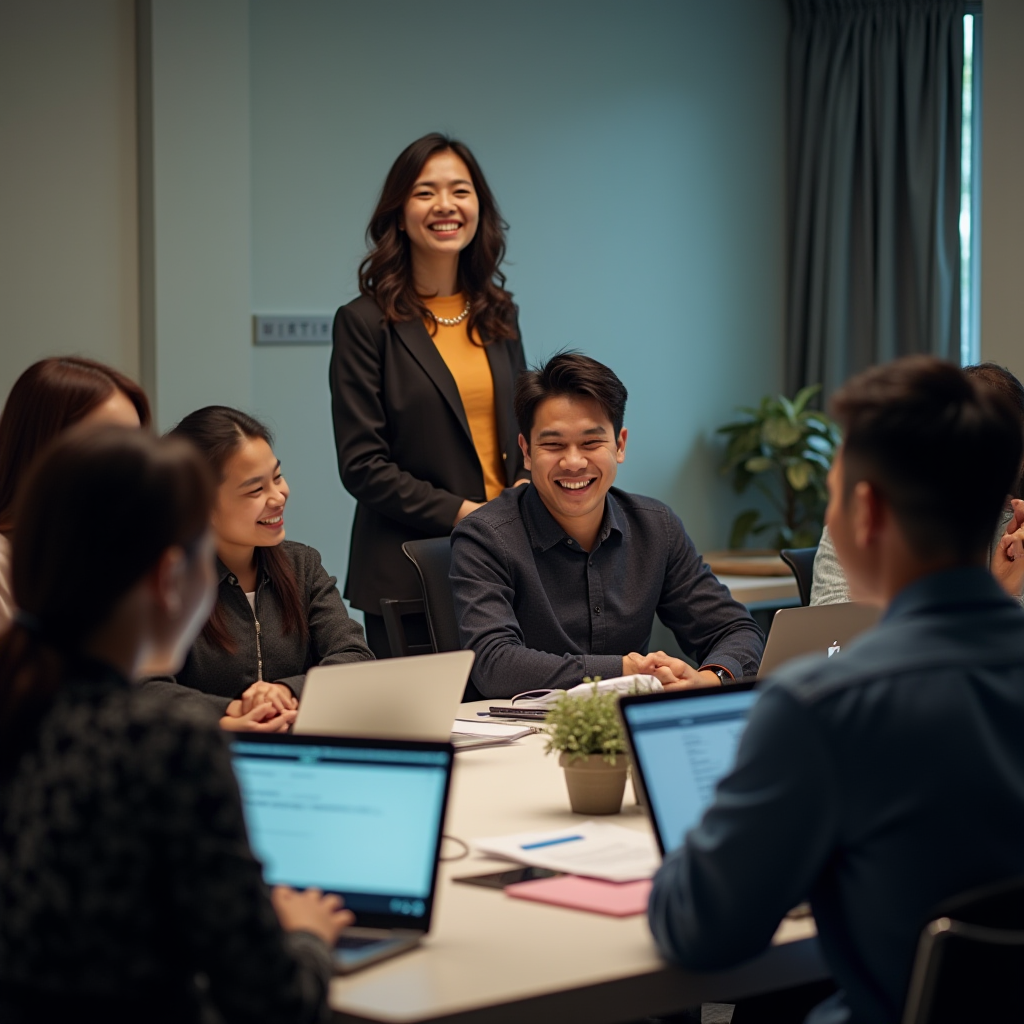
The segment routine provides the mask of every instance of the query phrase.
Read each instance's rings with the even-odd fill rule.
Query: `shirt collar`
[[[216,563],[218,578],[218,585],[223,584],[230,577],[237,582],[229,568],[217,556]],[[263,559],[258,549],[257,552],[257,586],[262,581],[266,575],[266,571]]]
[[[883,616],[883,621],[899,618],[952,606],[998,604],[1006,604],[1010,600],[988,570],[981,566],[967,566],[943,570],[923,577],[908,585],[893,598]]]
[[[525,493],[522,499],[522,507],[526,526],[532,546],[535,550],[546,551],[570,538],[552,515],[540,497],[535,486],[531,484],[523,488]],[[613,530],[624,538],[628,538],[629,532],[628,522],[611,488],[605,498],[605,507],[601,526],[598,536],[599,544],[604,544]]]

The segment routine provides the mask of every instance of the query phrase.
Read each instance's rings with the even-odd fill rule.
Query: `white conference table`
[[[508,862],[484,858],[471,851],[467,858],[441,864],[432,930],[420,948],[331,983],[330,1004],[337,1022],[450,1022],[460,1024],[574,1024],[613,1024],[679,1011],[707,1001],[725,1002],[826,977],[811,919],[783,922],[769,951],[733,970],[701,975],[667,965],[657,954],[643,915],[620,919],[514,899],[497,890],[453,882],[453,876],[479,874],[509,868]],[[445,832],[472,845],[472,839],[530,830],[561,828],[583,820],[570,812],[563,776],[555,755],[544,756],[544,737],[534,734],[508,746],[465,751],[457,754]],[[603,819],[648,832],[650,827],[628,783],[623,813]],[[462,705],[459,717],[472,718],[494,701]],[[444,841],[442,856],[460,853],[457,843]]]

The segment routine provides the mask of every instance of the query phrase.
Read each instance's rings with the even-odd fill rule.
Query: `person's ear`
[[[185,552],[179,547],[171,547],[164,551],[149,574],[151,590],[158,609],[168,618],[173,620],[181,614],[184,602],[184,591],[187,563]]]
[[[525,437],[520,433],[518,436],[518,444],[523,454],[524,462],[524,470],[532,470],[530,454],[530,447]]]
[[[620,464],[624,462],[627,438],[627,432],[626,428],[621,428],[616,441],[616,461]]]
[[[876,545],[880,534],[885,524],[888,510],[877,489],[869,481],[861,480],[854,487],[849,499],[850,519],[854,543],[860,550],[866,550]]]

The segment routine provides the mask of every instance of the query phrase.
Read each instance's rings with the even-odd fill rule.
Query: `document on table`
[[[521,738],[534,732],[533,727],[514,724],[495,723],[487,721],[455,719],[451,732],[453,736],[485,737],[497,740],[511,741]]]
[[[661,861],[652,835],[608,823],[588,821],[577,826],[556,831],[534,832],[473,840],[473,846],[480,852],[487,855],[582,876],[620,882],[651,878]]]

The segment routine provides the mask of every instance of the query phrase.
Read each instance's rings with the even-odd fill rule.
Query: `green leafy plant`
[[[570,762],[596,754],[602,755],[605,761],[612,765],[616,764],[616,755],[626,754],[626,746],[617,710],[618,695],[614,692],[598,694],[596,690],[592,695],[574,695],[562,694],[546,715],[545,722],[547,737],[546,753],[565,752]]]
[[[721,472],[731,476],[735,491],[742,494],[752,484],[767,497],[778,517],[763,521],[759,509],[747,509],[738,514],[732,524],[729,548],[743,548],[748,538],[775,530],[771,543],[775,548],[812,546],[819,541],[827,500],[826,476],[841,440],[838,425],[822,412],[808,408],[808,403],[820,390],[820,384],[803,388],[792,400],[782,396],[765,396],[757,408],[740,407],[743,418],[719,428],[717,432],[727,436],[728,442]]]

